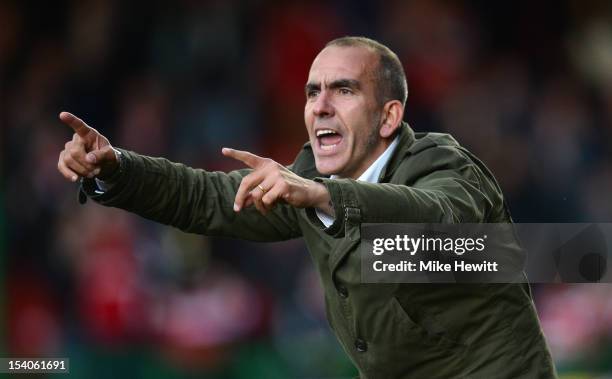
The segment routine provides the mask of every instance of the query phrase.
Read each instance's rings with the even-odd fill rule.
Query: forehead
[[[348,47],[340,46],[330,46],[323,49],[317,56],[313,62],[309,74],[309,82],[314,81],[329,81],[339,79],[356,79],[373,78],[377,55],[374,52],[366,47],[358,46],[352,46]]]

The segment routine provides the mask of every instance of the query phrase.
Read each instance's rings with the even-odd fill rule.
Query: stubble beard
[[[380,143],[380,129],[383,125],[378,125],[378,121],[379,117],[375,117],[375,122],[372,126],[371,131],[367,137],[365,142],[363,159],[367,159],[377,148]],[[361,162],[355,162],[359,165],[361,165],[363,161]],[[374,162],[372,161],[370,164]],[[367,170],[367,166],[365,169]]]

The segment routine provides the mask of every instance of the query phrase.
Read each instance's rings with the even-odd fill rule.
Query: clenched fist
[[[329,215],[333,215],[333,208],[330,203],[330,195],[326,187],[320,183],[300,177],[282,165],[269,158],[263,158],[249,152],[231,149],[223,148],[222,153],[227,156],[241,161],[254,170],[242,179],[235,198],[234,209],[238,213],[243,207],[253,204],[263,215],[274,208],[277,203],[283,202],[298,208],[304,208],[311,207],[318,208]]]
[[[65,178],[73,182],[77,181],[79,177],[85,177],[89,178],[98,177],[102,179],[112,174],[118,167],[119,161],[115,151],[106,138],[93,128],[90,127],[80,119],[72,114],[67,112],[61,112],[59,115],[60,120],[73,129],[74,133],[72,140],[67,142],[64,149],[60,153],[58,163],[58,169]]]

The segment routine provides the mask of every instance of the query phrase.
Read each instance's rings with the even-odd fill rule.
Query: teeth
[[[334,145],[321,145],[321,149],[326,151],[331,150],[337,146],[337,144],[332,144]]]
[[[324,135],[331,134],[335,134],[336,132],[332,130],[318,130],[316,134],[317,137]]]

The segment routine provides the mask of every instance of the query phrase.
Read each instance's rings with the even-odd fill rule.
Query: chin
[[[330,176],[334,174],[336,172],[333,170],[328,170],[317,168],[317,172],[318,172],[322,175],[326,176]]]
[[[325,159],[316,159],[315,165],[318,172],[323,175],[332,175],[336,174],[337,175],[340,171],[341,173],[341,166],[334,162],[326,162]]]
[[[318,164],[316,164],[316,171],[323,175],[329,175],[333,174],[333,170],[330,170],[327,166]]]

